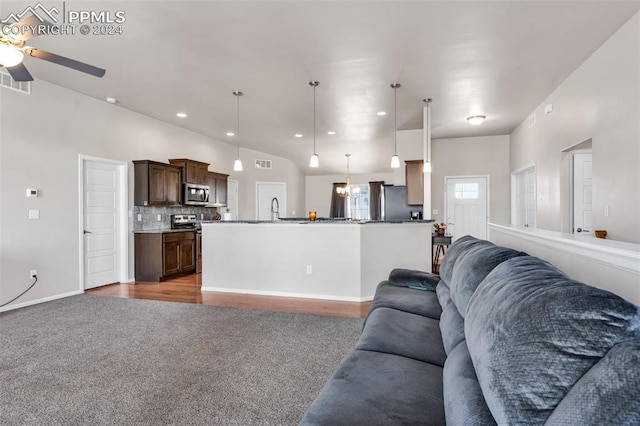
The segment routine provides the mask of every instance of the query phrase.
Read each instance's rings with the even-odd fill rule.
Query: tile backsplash
[[[134,206],[133,211],[133,231],[139,231],[146,230],[167,229],[171,227],[171,214],[196,214],[198,221],[203,220],[208,221],[213,220],[218,212],[218,208],[212,208],[192,206],[156,207]],[[138,215],[141,215],[142,220],[138,220]],[[220,211],[225,211],[222,207]]]

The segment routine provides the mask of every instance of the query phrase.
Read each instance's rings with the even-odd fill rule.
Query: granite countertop
[[[263,220],[247,220],[225,221],[201,222],[204,224],[210,223],[233,224],[383,224],[416,223],[429,224],[434,222],[434,220],[418,220],[404,219],[381,221],[363,221],[339,219],[320,219],[313,221],[303,218],[284,218],[275,221]]]
[[[138,230],[133,231],[134,234],[163,233],[167,233],[188,232],[194,232],[200,229],[201,228],[183,229],[162,228],[160,229]]]

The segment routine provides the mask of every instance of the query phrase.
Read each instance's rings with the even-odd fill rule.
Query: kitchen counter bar
[[[387,278],[392,268],[407,268],[428,271],[431,266],[431,221],[410,221],[399,223],[381,222],[329,221],[301,222],[281,220],[272,222],[256,222],[234,221],[203,223],[203,267],[202,290],[349,301],[364,301],[372,299],[378,283]]]

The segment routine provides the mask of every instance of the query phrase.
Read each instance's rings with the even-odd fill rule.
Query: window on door
[[[536,226],[536,182],[535,167],[532,166],[512,174],[512,224],[535,228]]]

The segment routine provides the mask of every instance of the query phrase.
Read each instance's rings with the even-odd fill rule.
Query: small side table
[[[442,235],[437,235],[436,233],[432,233],[433,259],[432,268],[432,272],[439,275],[439,265],[438,261],[440,256],[444,257],[446,249],[448,248],[452,241],[452,235],[448,234]]]

